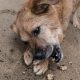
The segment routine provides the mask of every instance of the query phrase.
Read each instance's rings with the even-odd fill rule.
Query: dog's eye
[[[40,26],[38,27],[32,31],[32,35],[34,36],[38,36],[40,33]]]

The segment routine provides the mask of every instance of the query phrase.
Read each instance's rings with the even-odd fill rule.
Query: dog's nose
[[[54,45],[54,49],[52,55],[51,55],[54,59],[55,57],[55,62],[58,63],[61,59],[62,61],[63,55],[63,53],[61,49],[60,45]]]
[[[33,59],[34,58],[36,60],[41,60],[46,58],[46,51],[43,49],[40,48],[36,49]]]
[[[48,45],[44,48],[40,47],[42,48],[36,48],[34,56],[34,59],[40,60],[47,59],[52,55],[53,50],[53,46],[52,45]]]

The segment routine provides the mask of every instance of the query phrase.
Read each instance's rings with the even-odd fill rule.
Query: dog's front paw
[[[48,67],[48,60],[44,60],[40,61],[35,61],[33,64],[33,70],[36,75],[41,75],[45,73],[47,71]]]
[[[24,54],[24,60],[26,65],[30,65],[32,62],[33,58],[32,53],[28,50],[26,50]]]
[[[79,10],[78,8],[73,17],[73,24],[76,28],[80,29],[80,9],[79,11],[80,7]]]

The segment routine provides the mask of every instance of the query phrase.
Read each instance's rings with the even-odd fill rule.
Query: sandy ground
[[[25,48],[24,44],[20,41],[15,33],[11,31],[10,26],[14,20],[16,16],[15,14],[19,9],[22,5],[23,4],[23,0],[0,0],[0,80],[47,80],[46,77],[46,75],[50,73],[54,75],[54,80],[80,80],[80,31],[75,28],[70,24],[70,25],[66,33],[65,32],[66,36],[65,40],[62,45],[62,46],[64,54],[64,58],[62,62],[59,64],[64,65],[65,65],[69,68],[65,71],[62,71],[58,69],[57,70],[57,65],[53,63],[50,64],[49,69],[46,74],[45,74],[41,76],[35,76],[32,70],[32,66],[28,66],[28,67],[24,64],[23,59],[23,53],[25,49]],[[69,63],[72,62],[72,64]],[[7,10],[8,9],[10,10]],[[8,13],[5,13],[6,12]]]

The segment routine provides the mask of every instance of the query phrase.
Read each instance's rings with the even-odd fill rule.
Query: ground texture
[[[60,65],[65,65],[69,68],[65,71],[62,71],[58,69],[57,70],[57,65],[53,63],[50,64],[49,69],[46,74],[45,74],[41,76],[35,76],[35,75],[32,70],[32,66],[28,66],[28,67],[24,64],[23,59],[23,53],[25,49],[25,47],[23,43],[18,39],[16,34],[15,33],[11,31],[10,26],[13,22],[14,21],[16,16],[16,12],[19,10],[23,3],[23,0],[0,0],[0,80],[47,80],[46,78],[47,74],[53,74],[54,76],[54,80],[80,80],[80,30],[78,30],[71,25],[73,24],[70,24],[68,29],[66,33],[65,32],[66,36],[65,40],[62,45],[62,46],[64,54],[64,58],[62,62],[61,61]]]

